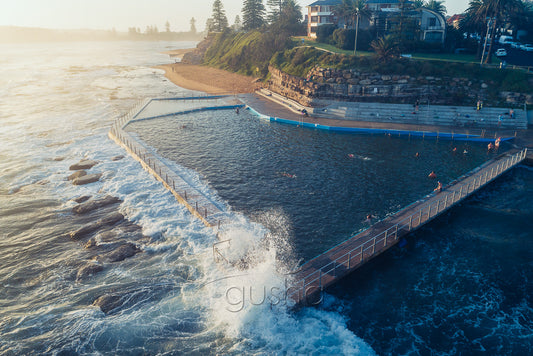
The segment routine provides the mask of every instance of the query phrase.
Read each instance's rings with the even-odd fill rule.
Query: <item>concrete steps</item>
[[[425,106],[421,105],[417,111],[409,104],[352,103],[336,103],[323,108],[315,108],[312,112],[313,116],[328,118],[363,121],[405,123],[423,125],[434,125],[458,127],[467,127],[513,129],[527,129],[527,118],[524,110],[514,109],[514,119],[510,119],[509,109],[486,107],[479,111],[472,107],[432,106]],[[501,123],[499,117],[502,117]]]
[[[422,125],[431,125],[488,129],[505,129],[520,130],[527,129],[527,115],[525,111],[520,109],[514,109],[514,119],[510,119],[509,108],[484,107],[478,112],[475,107],[428,105],[421,104],[416,112],[412,104],[394,104],[376,103],[342,102],[330,101],[330,105],[320,108],[314,108],[306,107],[281,95],[266,89],[260,89],[257,93],[283,106],[296,113],[300,113],[305,108],[310,115],[317,117],[347,120],[358,121],[400,123]],[[503,118],[500,123],[499,116]]]

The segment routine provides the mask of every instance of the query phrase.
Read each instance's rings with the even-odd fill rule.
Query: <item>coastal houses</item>
[[[387,34],[391,31],[393,24],[401,12],[403,16],[411,18],[416,25],[417,35],[421,41],[436,43],[444,43],[446,34],[446,21],[443,15],[439,13],[423,7],[406,9],[402,12],[400,0],[368,0],[366,3],[368,15],[360,17],[359,29],[374,29],[377,38]],[[316,38],[318,27],[325,25],[335,25],[339,28],[347,28],[345,22],[335,14],[335,7],[341,4],[342,0],[317,0],[307,6],[308,11],[307,36],[311,38]]]

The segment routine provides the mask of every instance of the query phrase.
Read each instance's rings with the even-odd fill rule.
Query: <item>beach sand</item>
[[[175,84],[185,89],[201,91],[211,94],[231,94],[252,93],[260,87],[260,83],[254,83],[254,78],[230,72],[223,70],[205,66],[179,63],[175,63],[158,66],[157,68],[165,70],[165,76]]]

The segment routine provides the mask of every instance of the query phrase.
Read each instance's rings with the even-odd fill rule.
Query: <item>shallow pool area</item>
[[[365,220],[368,213],[381,219],[431,192],[436,184],[436,179],[429,179],[428,174],[433,170],[444,184],[469,171],[491,157],[484,144],[458,141],[398,137],[381,134],[372,135],[332,132],[272,123],[244,110],[217,110],[182,114],[132,123],[126,128],[162,156],[199,173],[207,185],[235,211],[257,221],[266,213],[278,216],[280,224],[289,229],[291,241],[297,258],[307,260],[339,243],[368,226]],[[273,230],[280,227],[267,226]]]

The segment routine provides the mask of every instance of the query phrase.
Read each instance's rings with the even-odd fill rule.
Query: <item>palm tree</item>
[[[362,17],[369,17],[371,13],[366,0],[342,0],[342,3],[335,8],[333,12],[334,12],[336,16],[343,18],[346,22],[348,26],[353,25],[356,31],[354,46],[354,56],[357,51],[357,41],[359,25],[359,19]]]
[[[429,0],[424,3],[424,7],[428,9],[432,10],[444,16],[445,15],[447,11],[446,8],[443,3],[444,3],[444,1],[434,0]]]
[[[400,52],[399,47],[394,37],[390,35],[387,35],[371,42],[371,46],[376,53],[377,58],[381,61],[386,62],[398,56]]]
[[[425,4],[424,0],[414,0],[412,3],[414,9],[418,9],[424,7],[425,5]]]
[[[496,28],[499,28],[500,23],[504,22],[513,15],[519,14],[524,12],[524,7],[521,0],[471,0],[467,12],[467,16],[472,25],[476,24],[476,27],[481,28],[487,21],[487,34],[491,26],[492,37],[494,38]],[[493,41],[490,41],[488,53],[491,54]],[[490,55],[485,59],[485,63],[489,62]]]

